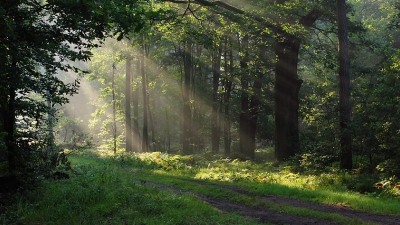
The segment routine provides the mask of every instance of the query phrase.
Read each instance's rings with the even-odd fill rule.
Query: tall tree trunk
[[[231,135],[230,126],[231,128],[230,119],[230,100],[232,88],[233,70],[233,59],[232,42],[231,38],[226,37],[225,44],[224,58],[225,60],[224,64],[225,78],[225,83],[224,104],[224,151],[225,155],[229,155],[231,152]],[[228,64],[227,53],[229,50],[229,66]],[[228,38],[229,40],[229,46],[230,48],[228,50]]]
[[[186,154],[192,154],[193,152],[193,148],[191,147],[192,131],[191,123],[190,88],[190,82],[192,67],[192,44],[188,42],[185,44],[184,51],[184,76],[183,99],[183,130],[182,135],[183,149],[183,153]]]
[[[351,138],[351,134],[348,128],[350,121],[351,114],[350,111],[350,83],[349,68],[348,45],[347,23],[346,8],[346,0],[337,0],[338,28],[339,50],[339,84],[340,88],[339,93],[340,126],[341,127],[340,142],[340,169],[352,169],[352,155]]]
[[[301,40],[281,30],[277,32],[278,39],[275,44],[275,53],[278,61],[275,64],[275,85],[274,89],[275,99],[275,131],[276,139],[275,154],[278,161],[283,161],[294,155],[300,151],[299,136],[298,114],[299,104],[298,96],[301,85],[303,81],[298,78],[297,70],[298,58],[300,48]],[[294,24],[298,23],[304,27],[308,27],[312,26],[322,13],[319,8],[315,8],[297,21],[290,19],[286,19],[285,23]],[[289,0],[277,0],[276,4],[283,4]]]
[[[256,141],[256,137],[257,123],[259,111],[261,106],[262,92],[262,87],[263,83],[262,81],[264,74],[263,68],[264,64],[264,60],[266,56],[266,45],[259,45],[259,60],[257,63],[257,73],[255,74],[254,81],[252,89],[252,94],[250,98],[249,109],[248,132],[248,144],[245,150],[245,155],[253,159],[255,155]]]
[[[212,69],[213,67],[213,95],[211,119],[211,142],[212,152],[217,153],[219,152],[220,136],[219,116],[218,110],[219,106],[218,93],[219,83],[221,72],[220,68],[221,66],[221,52],[222,52],[221,48],[217,48],[217,52],[214,53],[213,62]]]
[[[134,152],[140,152],[141,147],[140,144],[140,134],[138,118],[139,116],[139,87],[136,87],[133,93],[133,102],[132,100],[134,112],[133,113],[133,148]],[[136,60],[137,60],[137,65],[136,67],[137,75],[138,77],[141,72],[141,56],[139,55]]]
[[[201,85],[195,85],[198,84],[204,83],[203,78],[202,71],[202,67],[203,69],[202,63],[197,60],[197,61],[193,67],[194,69],[194,78],[192,86],[194,103],[193,112],[193,125],[194,123],[193,130],[193,144],[195,148],[196,152],[200,152],[200,150],[204,149],[204,134],[203,129],[202,129],[204,125],[203,121],[202,106],[199,95],[197,93],[202,91],[200,89]],[[196,58],[199,60],[202,54],[202,45],[196,45]]]
[[[298,96],[301,85],[303,81],[298,78],[297,69],[299,49],[300,49],[300,41],[290,35],[285,35],[286,39],[283,41],[276,43],[275,48],[275,53],[277,57],[277,61],[275,65],[275,107],[276,147],[275,152],[277,160],[280,161],[287,159],[300,151],[298,127],[298,111],[299,105]]]
[[[247,70],[248,68],[249,57],[248,52],[248,46],[249,38],[246,34],[242,41],[242,51],[244,51],[244,57],[240,61],[240,66],[242,71],[240,81],[241,79],[241,108],[239,124],[239,150],[244,156],[252,158],[251,154],[247,155],[248,154],[249,138],[248,134],[249,122],[249,94],[248,96],[249,88],[249,75]]]
[[[125,133],[126,145],[126,151],[128,152],[132,152],[132,134],[131,107],[131,86],[132,68],[131,66],[132,62],[132,58],[129,54],[126,59],[126,69],[125,98],[125,125],[126,129]]]
[[[147,84],[145,62],[145,45],[144,43],[145,39],[143,35],[141,50],[141,66],[142,84],[143,104],[143,125],[142,148],[142,152],[147,152],[148,150],[149,143],[148,136],[148,113],[147,108],[148,110],[147,103],[148,105],[147,90]]]
[[[116,145],[117,139],[117,131],[116,114],[116,106],[115,89],[115,66],[113,61],[112,70],[112,105],[113,109],[112,113],[113,121],[113,150],[114,154],[116,154],[117,148],[117,143]]]

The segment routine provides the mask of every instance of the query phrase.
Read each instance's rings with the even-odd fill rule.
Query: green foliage
[[[27,224],[35,224],[39,223],[54,224],[118,224],[123,223],[136,224],[230,224],[238,222],[242,224],[257,224],[251,220],[231,214],[222,214],[193,196],[178,195],[170,191],[161,191],[160,189],[144,185],[132,179],[132,176],[118,173],[111,167],[84,164],[74,168],[75,172],[79,175],[67,180],[47,182],[42,183],[42,186],[26,198],[22,198],[6,216],[1,218],[1,223],[12,224],[22,223]]]

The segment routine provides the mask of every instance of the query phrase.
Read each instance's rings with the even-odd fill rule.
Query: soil
[[[188,193],[196,196],[223,212],[233,212],[244,216],[253,218],[262,223],[301,225],[319,224],[324,225],[337,224],[330,221],[309,217],[287,214],[266,208],[250,206],[231,201],[225,200],[190,192],[183,191],[174,187],[143,180],[139,180],[141,184],[154,186],[162,189],[171,190],[177,193]],[[354,219],[354,222],[360,221],[371,224],[375,224],[396,225],[400,224],[400,216],[383,215],[354,210],[348,207],[344,206],[330,205],[307,202],[286,197],[271,195],[257,195],[246,191],[237,187],[231,186],[211,184],[207,182],[201,181],[185,180],[188,182],[194,182],[203,185],[214,186],[231,190],[241,194],[262,199],[266,201],[290,206],[310,209],[321,212],[334,213],[350,218]]]

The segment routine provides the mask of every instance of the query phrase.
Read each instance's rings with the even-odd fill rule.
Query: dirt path
[[[324,225],[337,224],[330,221],[308,217],[295,215],[291,215],[266,208],[249,206],[244,204],[203,195],[179,189],[175,187],[148,181],[140,180],[141,184],[153,186],[161,189],[174,191],[179,194],[185,193],[194,195],[224,212],[233,212],[244,216],[253,218],[262,223],[282,224],[299,225],[319,224]],[[330,205],[307,202],[286,197],[271,195],[257,195],[246,191],[235,186],[221,185],[214,184],[203,181],[197,181],[182,179],[187,182],[191,182],[202,185],[210,186],[214,186],[219,188],[228,189],[243,195],[254,197],[269,202],[296,207],[305,208],[326,213],[334,213],[353,219],[356,224],[356,221],[361,221],[365,223],[373,224],[400,225],[400,216],[391,216],[375,214],[354,210],[350,208],[342,206]]]
[[[261,223],[271,223],[277,225],[285,224],[296,225],[306,225],[315,224],[328,225],[332,225],[337,224],[326,220],[322,220],[313,218],[304,217],[302,216],[290,215],[265,208],[255,207],[231,201],[220,199],[191,192],[179,189],[172,186],[156,183],[149,181],[140,180],[140,184],[148,185],[159,188],[165,190],[169,190],[174,192],[178,194],[187,194],[194,195],[218,209],[224,212],[231,212],[239,214],[243,216],[250,217],[256,220]]]
[[[201,181],[186,180],[186,181],[209,186],[215,186],[219,188],[223,188],[231,190],[244,195],[251,196],[255,196],[264,200],[280,204],[284,204],[296,207],[306,208],[318,211],[330,213],[335,213],[351,218],[357,219],[364,222],[375,224],[396,225],[400,224],[400,216],[390,216],[386,215],[374,214],[366,212],[354,210],[350,208],[342,206],[321,204],[303,201],[286,197],[281,196],[269,195],[257,195],[243,190],[235,186],[221,185],[212,184],[207,182]],[[293,220],[287,224],[330,224],[323,221],[316,221],[316,223],[303,222],[297,223],[300,221],[293,222]],[[281,223],[278,222],[277,224],[284,224],[287,222]]]

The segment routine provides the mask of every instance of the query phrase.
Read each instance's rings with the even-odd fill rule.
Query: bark
[[[275,133],[276,137],[276,147],[275,152],[277,160],[280,161],[287,159],[300,151],[298,127],[298,109],[299,107],[298,94],[303,80],[298,79],[297,69],[298,57],[300,46],[300,41],[293,37],[288,36],[285,41],[276,43],[275,49],[275,53],[277,57],[277,61],[275,65],[275,85],[274,89],[275,97],[275,125],[276,129]]]
[[[148,103],[147,92],[147,84],[145,62],[145,45],[143,42],[141,50],[141,65],[142,85],[143,105],[143,129],[142,134],[143,132],[142,141],[142,152],[146,152],[150,149],[148,149],[149,144],[148,131],[148,113],[147,108]],[[144,43],[144,39],[143,37],[143,41]]]
[[[262,102],[261,103],[262,95],[262,88],[263,84],[262,80],[264,76],[264,72],[261,70],[264,65],[264,60],[266,52],[266,46],[259,46],[259,60],[257,63],[257,73],[254,79],[253,89],[252,87],[253,93],[250,99],[249,111],[248,136],[248,144],[245,150],[245,154],[253,160],[255,155],[256,141],[256,135],[258,115],[259,114]]]
[[[224,151],[225,155],[229,155],[231,152],[231,135],[230,126],[231,128],[230,119],[230,100],[232,88],[232,84],[233,64],[233,52],[231,47],[228,51],[228,39],[229,39],[229,43],[231,44],[232,40],[230,39],[232,38],[226,38],[224,56],[225,61],[224,65],[225,77],[225,83],[224,104]],[[227,53],[229,50],[229,66],[227,59],[228,55]]]
[[[191,43],[186,43],[185,49],[184,52],[184,76],[183,99],[183,134],[182,132],[183,152],[185,154],[192,154],[193,152],[193,148],[191,147],[192,139],[191,115],[190,96],[190,82],[192,67],[192,47]]]
[[[248,82],[249,75],[247,70],[248,68],[249,57],[248,52],[248,46],[249,38],[246,34],[242,41],[242,51],[245,51],[244,57],[240,61],[240,65],[242,72],[240,80],[241,80],[241,109],[239,121],[239,150],[244,156],[252,158],[252,154],[248,155],[249,153],[248,147],[250,142],[248,134],[249,122],[249,98],[248,94],[249,84],[249,80]]]
[[[133,151],[136,152],[140,152],[141,147],[140,144],[140,134],[138,118],[139,116],[139,89],[137,86],[133,93],[132,104],[133,102],[133,111],[134,109],[133,116]],[[137,59],[137,65],[136,67],[137,73],[139,76],[141,69],[141,59],[139,58],[140,56]]]
[[[275,64],[275,85],[274,89],[275,101],[275,133],[276,139],[275,154],[278,161],[282,161],[291,157],[300,152],[298,116],[299,102],[298,97],[300,88],[303,81],[298,78],[297,69],[299,52],[301,44],[301,40],[289,34],[278,29],[277,32],[278,39],[275,45],[275,53],[278,61]],[[318,19],[321,14],[321,11],[314,9],[300,19],[299,22],[302,26],[309,27]],[[288,20],[284,22],[292,24],[296,23],[296,21]],[[281,0],[277,3],[282,4],[288,0]]]
[[[349,68],[348,45],[347,23],[346,8],[346,0],[337,0],[338,18],[338,28],[339,50],[339,84],[340,88],[339,92],[340,128],[341,126],[340,143],[340,169],[352,169],[352,157],[351,134],[348,128],[350,121],[351,117],[350,98],[350,83]]]
[[[132,69],[131,65],[132,61],[132,57],[128,56],[126,60],[126,70],[125,99],[125,125],[126,129],[125,133],[126,145],[126,151],[128,152],[132,152],[132,134],[131,107],[131,83]]]
[[[212,103],[211,124],[211,142],[212,152],[217,153],[219,152],[220,136],[219,115],[218,111],[219,107],[219,100],[218,96],[219,82],[221,74],[221,69],[220,71],[221,63],[221,48],[220,48],[214,53],[213,64],[213,99]]]

